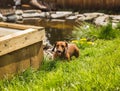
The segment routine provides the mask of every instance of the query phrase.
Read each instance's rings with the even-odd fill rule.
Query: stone
[[[108,24],[109,20],[109,15],[102,15],[104,16],[100,16],[94,19],[96,20],[92,21],[97,25],[100,25],[104,26]]]
[[[113,23],[119,23],[120,21],[118,20],[112,20]]]
[[[71,15],[73,13],[70,11],[58,11],[54,13],[58,14],[62,14]]]
[[[41,13],[41,10],[25,10],[22,12],[27,13],[37,13],[35,12],[40,13]]]
[[[0,21],[4,20],[3,19],[3,16],[0,12]]]
[[[116,20],[120,21],[120,15],[110,15],[110,18],[114,19],[112,20]]]
[[[3,20],[4,19],[3,21],[10,22],[22,21],[23,19],[23,17],[15,14],[15,15],[6,16],[8,17],[6,19],[4,16]]]
[[[51,22],[65,22],[65,20],[63,19],[51,19]]]
[[[5,21],[10,22],[16,22],[17,20],[17,15],[9,15],[11,16],[7,16],[7,20]]]
[[[100,13],[95,12],[91,13],[87,13],[79,14],[77,15],[78,19],[78,20],[83,21],[93,21],[96,17],[104,15],[104,13]]]
[[[42,18],[45,18],[48,17],[46,18],[50,17],[50,12],[42,12],[38,14],[40,15],[39,16]]]
[[[17,15],[22,15],[23,13],[23,11],[21,10],[16,10],[15,13]]]
[[[23,13],[22,16],[24,18],[31,18],[40,17],[40,13]]]
[[[81,14],[79,14],[75,15],[79,18],[79,17],[83,17],[85,15]]]
[[[117,27],[117,23],[112,23],[112,28],[116,28]]]
[[[85,21],[86,19],[86,17],[85,16],[81,16],[77,19],[80,21]]]
[[[94,13],[86,13],[82,14],[85,15],[87,18],[87,16],[92,17],[96,17],[104,15],[104,13],[92,12]]]
[[[104,15],[103,13],[85,13],[83,14],[85,17],[84,21],[91,21],[95,18],[99,16]]]
[[[54,14],[51,14],[51,18],[57,19],[60,18],[64,18],[72,14],[72,12],[62,11],[57,11],[59,12],[55,12]]]
[[[72,15],[65,18],[68,20],[74,20],[78,18],[78,16],[74,15]]]

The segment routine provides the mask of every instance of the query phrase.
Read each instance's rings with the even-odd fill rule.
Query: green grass
[[[76,37],[77,35],[77,39],[86,38],[93,41],[94,40],[99,39],[103,39],[108,40],[116,38],[120,38],[120,24],[118,23],[116,28],[113,28],[111,23],[109,23],[105,26],[99,26],[99,27],[92,24],[87,23],[83,23],[83,25],[82,26],[78,24],[78,26],[75,26],[74,30],[75,29],[75,31],[73,31],[73,33]]]
[[[59,61],[61,60],[56,61],[44,60],[41,67],[38,71],[35,71],[31,69],[29,69],[23,73],[19,75],[16,76],[10,80],[4,80],[0,81],[0,91],[120,91],[120,39],[118,38],[119,39],[108,40],[104,40],[98,39],[95,41],[93,47],[92,45],[83,49],[80,49],[80,56],[78,59],[74,58],[73,59],[73,60],[69,62],[65,61]]]
[[[112,28],[110,24],[109,25],[102,27],[98,27],[91,25],[83,27],[80,26],[76,27],[77,33],[76,37],[77,37],[82,40],[73,41],[76,42],[80,49],[80,57],[76,59],[77,58],[73,58],[70,62],[67,62],[67,60],[62,61],[60,60],[49,60],[46,58],[44,59],[41,67],[38,71],[34,71],[34,70],[30,68],[26,71],[20,74],[9,80],[1,80],[0,83],[0,91],[120,91],[120,30],[119,26],[115,29]],[[88,39],[86,41],[85,37],[86,38]]]

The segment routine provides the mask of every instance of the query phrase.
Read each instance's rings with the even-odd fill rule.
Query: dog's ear
[[[68,48],[68,44],[69,43],[65,42],[67,48]]]
[[[54,51],[57,43],[57,41],[54,45],[53,49],[51,50]]]

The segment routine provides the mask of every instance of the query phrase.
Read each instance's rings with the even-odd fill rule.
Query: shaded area
[[[108,10],[112,11],[110,10],[115,10],[119,11],[120,7],[120,0],[38,0],[38,2],[43,2],[44,5],[50,8],[55,9],[55,8],[60,9],[65,9],[63,10],[67,9],[67,10],[71,9],[74,10],[72,9],[77,10],[84,10],[82,9],[87,10]],[[0,8],[1,6],[6,8],[7,7],[13,6],[14,4],[13,0],[0,0],[1,4],[0,2]],[[31,0],[22,0],[23,5],[24,4],[29,4],[27,5],[31,4],[28,2]]]
[[[52,1],[56,3],[54,4],[58,7],[56,8],[63,9],[71,9],[74,10],[72,9],[79,10],[84,10],[82,9],[86,10],[84,9],[89,10],[115,10],[119,11],[120,7],[120,0],[43,0],[46,2],[52,2]]]
[[[56,20],[58,19],[54,20],[50,20],[42,19],[44,20],[37,19],[35,20],[26,20],[25,19],[24,24],[29,24],[38,26],[42,26],[45,27],[46,32],[46,36],[50,43],[53,44],[57,41],[60,40],[70,41],[75,38],[72,33],[74,26],[77,25],[77,22],[68,20],[63,20],[65,21],[61,20]]]

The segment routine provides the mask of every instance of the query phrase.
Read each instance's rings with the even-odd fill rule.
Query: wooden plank
[[[37,43],[33,45],[32,46],[31,51],[30,52],[32,56],[31,55],[30,62],[30,66],[33,68],[38,69],[40,66],[44,55],[43,54],[43,45],[42,44],[44,43],[40,42],[42,43]],[[34,49],[34,53],[33,51]]]
[[[41,30],[37,29],[34,29],[30,28],[32,29],[27,29],[27,30],[14,33],[3,37],[0,37],[0,56],[1,56],[8,53],[19,49],[30,45],[43,40],[45,36],[45,31],[42,29],[43,30],[39,29]]]
[[[18,29],[23,30],[30,28],[41,29],[45,29],[42,27],[40,27],[28,25],[23,25],[11,23],[8,23],[0,22],[0,27],[10,28],[14,29]]]
[[[12,76],[17,73],[23,72],[24,71],[30,67],[35,68],[33,69],[37,69],[39,68],[43,58],[43,52],[42,41],[41,41],[39,42],[38,42],[32,45],[30,45],[21,49],[17,50],[13,52],[11,52],[7,54],[0,57],[0,79],[2,78],[6,78],[7,76],[7,78]]]
[[[0,27],[0,37],[2,37],[16,32],[20,31],[21,30],[7,28]]]

